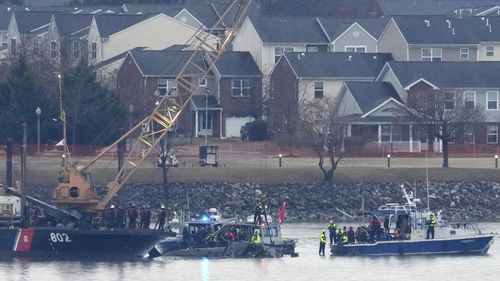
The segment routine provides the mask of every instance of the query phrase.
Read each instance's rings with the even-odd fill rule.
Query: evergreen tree
[[[37,125],[37,117],[35,111],[38,106],[42,109],[41,120],[41,139],[42,143],[53,137],[55,127],[55,123],[48,121],[57,116],[57,112],[50,99],[49,95],[44,91],[42,82],[39,75],[26,59],[24,56],[20,56],[14,63],[10,69],[7,79],[0,84],[0,135],[1,137],[0,142],[4,142],[6,138],[11,137],[16,142],[20,143],[22,135],[21,124],[27,122],[28,140],[29,143],[36,143]]]
[[[119,134],[119,129],[124,127],[126,119],[126,111],[120,102],[118,96],[110,90],[100,85],[96,78],[96,75],[88,65],[86,61],[83,60],[63,76],[63,106],[66,112],[69,138],[68,143],[75,144],[89,144],[99,146],[113,142]]]

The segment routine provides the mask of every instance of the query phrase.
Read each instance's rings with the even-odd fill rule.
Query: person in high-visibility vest
[[[251,243],[255,244],[256,245],[261,244],[262,242],[261,235],[259,231],[259,230],[256,229],[254,232],[254,234],[251,239]]]
[[[436,223],[437,223],[436,218],[434,214],[432,214],[431,213],[430,218],[427,222],[427,232],[426,239],[429,239],[431,236],[432,238],[430,239],[434,239],[434,234],[435,234],[434,230]]]
[[[319,255],[323,255],[324,257],[325,253],[326,237],[326,230],[323,230],[320,235],[319,240],[320,240],[319,247]]]
[[[336,224],[335,224],[333,220],[331,220],[328,226],[330,242],[330,244],[336,243],[337,228],[338,228]]]

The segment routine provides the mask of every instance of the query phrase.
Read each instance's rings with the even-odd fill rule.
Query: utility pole
[[[26,122],[22,122],[23,138],[22,148],[21,161],[21,183],[20,187],[21,199],[21,206],[22,226],[26,226],[27,220],[28,218],[26,202],[26,166],[27,144],[27,134],[26,129],[27,125]]]

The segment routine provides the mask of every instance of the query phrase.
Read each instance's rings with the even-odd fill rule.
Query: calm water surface
[[[284,236],[299,239],[298,251],[301,255],[297,258],[265,259],[234,259],[218,260],[198,259],[192,260],[165,258],[160,258],[153,261],[127,262],[73,262],[33,261],[21,259],[0,262],[0,281],[46,281],[86,281],[103,280],[107,281],[124,280],[239,280],[306,280],[310,281],[329,280],[382,280],[386,281],[421,280],[465,280],[469,281],[484,280],[500,280],[500,236],[495,237],[497,244],[493,245],[487,256],[473,256],[407,257],[318,257],[317,252],[318,236],[324,225],[316,224],[284,224],[283,229]],[[484,232],[500,233],[500,223],[483,223],[479,225]]]

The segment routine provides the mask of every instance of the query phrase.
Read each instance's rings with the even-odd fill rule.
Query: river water
[[[33,261],[22,259],[0,261],[0,281],[86,281],[103,280],[108,281],[137,280],[198,280],[202,281],[215,280],[340,280],[382,280],[386,281],[397,280],[465,280],[469,281],[484,280],[500,280],[500,236],[496,236],[497,244],[494,244],[486,256],[452,256],[418,257],[321,257],[317,255],[318,237],[325,225],[317,224],[283,224],[283,237],[299,239],[297,250],[300,255],[296,258],[287,257],[278,259],[222,259],[218,260],[159,258],[152,261],[124,262],[89,262]],[[500,233],[500,223],[483,223],[479,224],[483,232]]]

